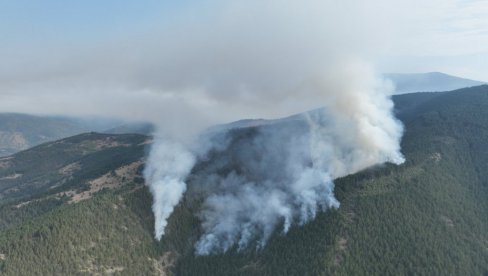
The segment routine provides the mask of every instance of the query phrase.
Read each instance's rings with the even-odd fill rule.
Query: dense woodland
[[[14,155],[8,168],[0,168],[0,271],[4,275],[62,275],[79,274],[156,275],[164,273],[168,275],[454,275],[488,275],[488,86],[479,86],[446,93],[425,93],[401,95],[394,98],[398,116],[406,126],[401,149],[408,161],[399,166],[387,164],[336,180],[335,193],[342,206],[338,209],[320,213],[315,220],[302,227],[293,227],[287,235],[276,233],[262,251],[251,248],[243,252],[230,251],[225,254],[198,257],[194,255],[193,246],[201,231],[196,213],[201,202],[197,196],[187,193],[170,218],[166,234],[159,243],[153,237],[152,199],[140,176],[142,165],[138,167],[134,177],[120,179],[121,185],[104,188],[75,203],[71,196],[60,194],[70,189],[80,193],[90,188],[87,182],[106,174],[117,175],[117,169],[145,158],[148,137],[140,135],[105,135],[92,133],[42,145]],[[27,182],[7,178],[13,173],[25,174]],[[73,163],[82,164],[68,175],[63,168]],[[19,190],[11,190],[20,185]]]

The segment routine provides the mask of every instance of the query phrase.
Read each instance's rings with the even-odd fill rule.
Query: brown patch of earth
[[[142,161],[137,161],[128,165],[120,167],[113,172],[109,172],[98,178],[90,181],[87,183],[90,185],[90,189],[86,191],[78,192],[74,190],[67,191],[56,194],[62,196],[70,196],[71,198],[70,203],[74,203],[91,198],[93,194],[105,188],[111,189],[115,189],[127,183],[134,181],[137,174],[137,170],[142,163]]]
[[[13,157],[8,157],[4,158],[1,158],[0,161],[0,169],[4,169],[9,168],[12,164],[11,159],[12,161]]]
[[[153,139],[150,138],[148,139],[143,142],[137,145],[139,146],[148,145],[153,143]]]
[[[336,249],[337,249],[335,258],[334,263],[335,265],[339,265],[342,262],[343,258],[343,254],[344,252],[347,248],[347,241],[345,238],[341,237],[337,240],[336,245]]]
[[[15,174],[10,175],[0,178],[0,180],[12,180],[22,177],[23,174],[13,173]]]
[[[25,149],[29,147],[29,143],[28,142],[25,138],[22,133],[18,132],[2,131],[0,131],[0,145],[2,145],[6,147],[14,149],[19,150]]]
[[[75,162],[67,165],[57,171],[62,175],[67,176],[72,176],[74,172],[78,171],[81,169],[81,165],[77,162]]]
[[[99,266],[94,264],[93,260],[89,260],[85,265],[85,268],[84,268],[79,271],[83,273],[87,273],[90,275],[113,275],[113,274],[122,272],[125,268],[122,266]]]
[[[163,255],[158,259],[160,260],[152,259],[154,266],[155,270],[157,271],[158,275],[163,276],[169,275],[169,269],[175,265],[177,258],[177,254],[173,252],[167,252]]]

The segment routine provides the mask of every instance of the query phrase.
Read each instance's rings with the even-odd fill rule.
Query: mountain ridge
[[[455,76],[439,72],[429,72],[427,73],[389,73],[383,74],[384,77],[392,81],[395,87],[395,94],[402,94],[420,92],[441,92],[450,91],[458,89],[486,84],[486,82],[478,81]]]
[[[132,133],[149,135],[154,129],[154,125],[147,123],[130,123],[119,120],[106,118],[86,118],[82,117],[78,118],[73,117],[51,116],[45,116],[15,113],[0,113],[0,157],[4,156],[8,156],[23,150],[45,143],[87,132],[93,131],[112,134],[117,134]]]

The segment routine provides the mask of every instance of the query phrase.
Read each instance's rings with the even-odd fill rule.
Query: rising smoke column
[[[196,253],[204,255],[214,252],[224,252],[236,244],[239,250],[245,249],[251,241],[256,240],[258,249],[263,246],[278,225],[282,225],[282,232],[286,233],[293,222],[302,224],[315,217],[317,211],[340,206],[333,194],[333,182],[320,166],[319,160],[314,160],[320,154],[311,154],[315,149],[311,147],[311,139],[317,138],[312,136],[304,118],[306,114],[288,121],[281,122],[256,130],[243,129],[236,132],[243,132],[245,138],[228,148],[226,153],[232,161],[229,173],[222,173],[222,167],[213,167],[208,171],[204,171],[197,177],[195,185],[203,185],[213,190],[206,199],[200,216],[205,233],[196,245]],[[250,132],[249,138],[245,133]]]
[[[160,95],[157,110],[161,134],[172,139],[161,139],[152,149],[145,172],[146,182],[153,194],[156,238],[161,238],[170,215],[184,193],[197,192],[203,203],[197,216],[201,219],[202,235],[195,245],[196,253],[202,255],[226,251],[232,248],[263,247],[274,231],[287,232],[290,226],[303,224],[314,218],[318,212],[340,206],[333,194],[335,179],[384,162],[401,163],[400,140],[404,129],[392,114],[391,85],[377,77],[371,66],[362,62],[362,55],[368,56],[369,49],[377,46],[374,39],[383,35],[382,23],[371,19],[371,14],[363,14],[364,3],[357,1],[310,0],[272,1],[248,0],[244,1],[216,1],[218,7],[207,12],[210,16],[194,21],[175,21],[173,27],[164,30],[165,41],[156,47],[160,52],[140,72],[138,82],[150,96]],[[188,130],[204,129],[215,124],[248,118],[280,118],[310,110],[314,111],[254,128],[240,128],[227,130],[228,143],[214,142],[211,138],[203,143]]]
[[[261,127],[249,140],[229,149],[234,168],[227,173],[222,173],[222,167],[203,172],[201,178],[197,177],[195,185],[218,186],[212,188],[214,192],[205,199],[200,216],[204,233],[195,246],[196,253],[202,255],[227,251],[234,246],[239,250],[246,248],[255,241],[258,248],[262,247],[276,228],[280,227],[282,233],[286,233],[292,224],[302,225],[314,218],[319,210],[324,211],[328,208],[339,208],[339,203],[333,195],[334,186],[333,179],[357,172],[368,167],[386,162],[401,164],[404,159],[400,152],[399,142],[402,134],[402,126],[392,115],[392,103],[389,98],[390,86],[360,66],[352,70],[349,66],[344,72],[338,72],[342,79],[352,72],[362,71],[363,80],[360,84],[343,82],[334,84],[334,75],[326,79],[327,89],[334,86],[339,91],[324,91],[324,108],[272,123],[268,126]],[[314,89],[323,89],[320,83]]]
[[[317,212],[340,207],[334,196],[334,179],[354,173],[369,167],[387,162],[399,164],[404,161],[400,148],[400,140],[403,133],[403,127],[393,114],[393,104],[390,98],[392,87],[389,83],[376,76],[369,66],[355,62],[345,62],[337,64],[325,74],[316,76],[301,83],[299,94],[306,98],[320,100],[322,108],[284,119],[271,121],[256,128],[219,129],[213,131],[226,139],[193,139],[200,142],[182,143],[162,139],[154,145],[149,158],[145,176],[154,198],[153,209],[155,217],[155,237],[160,239],[167,224],[167,220],[187,189],[186,180],[196,162],[210,162],[211,166],[191,176],[191,187],[204,195],[202,209],[198,215],[202,223],[203,234],[195,245],[196,254],[204,255],[226,251],[234,247],[241,251],[251,245],[261,248],[277,228],[286,233],[292,224],[301,225],[316,217]],[[219,160],[207,154],[212,151],[232,156]],[[236,131],[251,131],[251,134],[236,135]]]
[[[195,156],[180,144],[169,140],[161,139],[153,145],[147,161],[147,165],[144,172],[144,176],[153,196],[153,203],[152,208],[155,219],[155,238],[160,240],[167,224],[167,220],[180,200],[187,187],[185,181],[195,162]]]

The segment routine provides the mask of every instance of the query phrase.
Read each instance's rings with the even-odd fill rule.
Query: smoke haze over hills
[[[203,246],[212,236],[231,245],[248,235],[266,239],[267,233],[284,219],[285,223],[298,223],[313,218],[315,211],[325,206],[334,206],[332,179],[384,162],[401,163],[400,140],[404,129],[392,114],[393,105],[390,99],[393,87],[376,73],[375,62],[383,53],[395,48],[399,37],[412,31],[405,23],[421,14],[404,12],[411,3],[407,1],[390,2],[332,1],[252,1],[210,1],[212,7],[196,11],[185,7],[164,24],[137,31],[131,29],[122,36],[113,36],[89,47],[67,46],[52,55],[45,55],[43,47],[25,55],[27,63],[8,61],[9,67],[0,67],[2,99],[0,106],[3,110],[13,109],[17,112],[106,115],[153,122],[157,125],[156,142],[149,157],[145,175],[154,197],[153,209],[156,216],[155,236],[160,239],[168,218],[186,189],[185,180],[189,175],[195,162],[216,145],[198,143],[198,134],[213,125],[245,118],[277,118],[324,107],[323,113],[307,118],[304,133],[296,133],[292,130],[281,136],[266,135],[266,139],[256,144],[268,155],[264,167],[275,162],[280,154],[286,155],[283,165],[293,167],[283,181],[265,173],[259,180],[252,181],[239,174],[219,176],[223,197],[209,197],[201,217],[205,234],[199,244]],[[227,187],[236,185],[244,189],[234,197],[242,198],[246,188],[256,186],[265,190],[258,194],[276,205],[256,209],[268,210],[265,221],[258,221],[249,215],[253,210],[243,210],[245,204],[219,215],[220,202],[228,197]],[[255,232],[247,234],[240,229],[226,229],[221,222],[244,219]],[[213,248],[225,250],[227,246],[213,246],[196,252],[204,254]],[[297,187],[304,187],[307,196],[297,196]],[[299,215],[299,209],[305,209],[306,215]],[[286,152],[291,146],[297,152]],[[253,165],[244,161],[244,167]],[[258,162],[250,157],[249,163]]]

